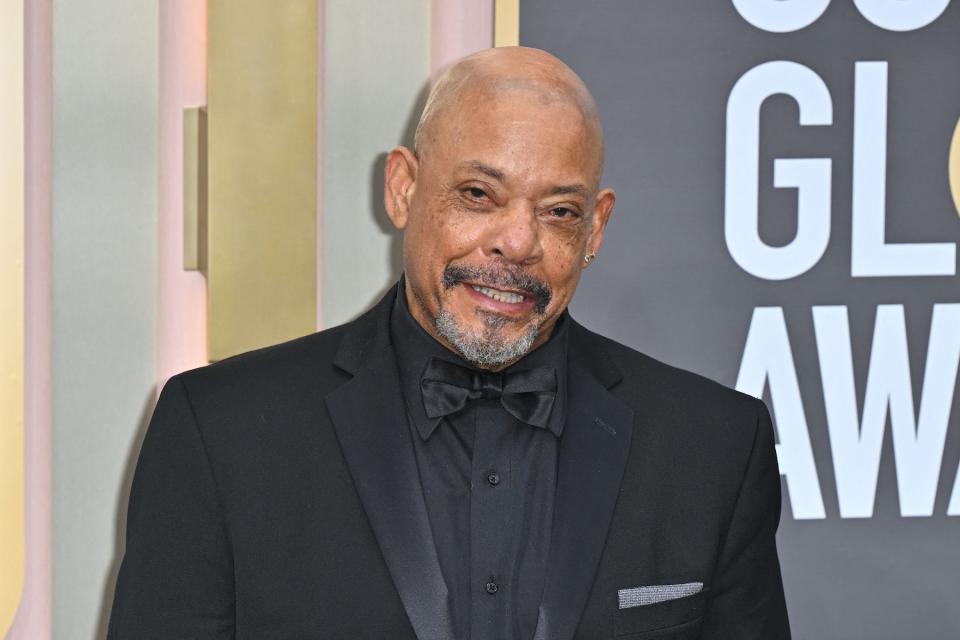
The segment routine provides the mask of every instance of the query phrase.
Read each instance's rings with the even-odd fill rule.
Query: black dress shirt
[[[391,319],[391,332],[424,496],[440,566],[450,594],[453,618],[458,640],[530,640],[535,630],[547,566],[556,489],[558,445],[565,419],[568,320],[563,315],[546,343],[506,369],[505,373],[550,365],[557,370],[558,392],[545,429],[523,423],[505,411],[496,398],[470,401],[464,409],[445,418],[431,419],[425,414],[420,387],[421,376],[430,358],[441,358],[468,368],[474,367],[431,337],[410,314],[401,280]]]

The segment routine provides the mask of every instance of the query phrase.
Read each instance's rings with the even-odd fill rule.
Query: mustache
[[[532,298],[535,304],[535,311],[539,314],[543,314],[552,298],[552,291],[546,283],[530,275],[522,269],[504,265],[478,267],[462,265],[448,265],[444,270],[442,277],[443,286],[447,290],[462,282],[468,282],[487,287],[520,291]]]

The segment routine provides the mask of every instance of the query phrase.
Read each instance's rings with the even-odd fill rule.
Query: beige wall
[[[103,638],[122,541],[129,479],[152,406],[157,376],[158,38],[160,0],[53,0],[53,415],[54,639]],[[323,160],[320,303],[325,327],[339,324],[366,308],[399,275],[400,245],[382,209],[381,182],[383,154],[394,144],[409,140],[430,71],[430,0],[409,0],[388,3],[326,0],[324,13]]]
[[[382,202],[382,175],[384,154],[392,145],[410,141],[430,72],[430,0],[406,0],[402,2],[358,2],[354,0],[327,0],[325,17],[324,160],[321,285],[322,326],[327,327],[343,323],[368,307],[399,275],[401,252],[399,240],[384,212]]]
[[[155,383],[157,114],[157,57],[158,5],[156,0],[54,0],[53,11],[53,413],[54,639],[99,638],[104,594],[111,592],[118,540],[122,533],[127,489],[124,479],[152,401]]]

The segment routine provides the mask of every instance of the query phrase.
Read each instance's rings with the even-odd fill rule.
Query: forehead
[[[582,110],[561,94],[519,86],[493,94],[478,92],[467,92],[439,118],[433,129],[430,144],[431,165],[436,159],[437,170],[462,171],[478,163],[499,168],[507,179],[569,182],[579,181],[592,186],[599,178],[600,151],[596,133]]]

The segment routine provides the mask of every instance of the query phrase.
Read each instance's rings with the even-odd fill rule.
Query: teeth
[[[521,302],[524,300],[524,296],[515,293],[500,291],[496,289],[474,285],[472,285],[473,289],[495,300],[506,303],[516,304]]]

